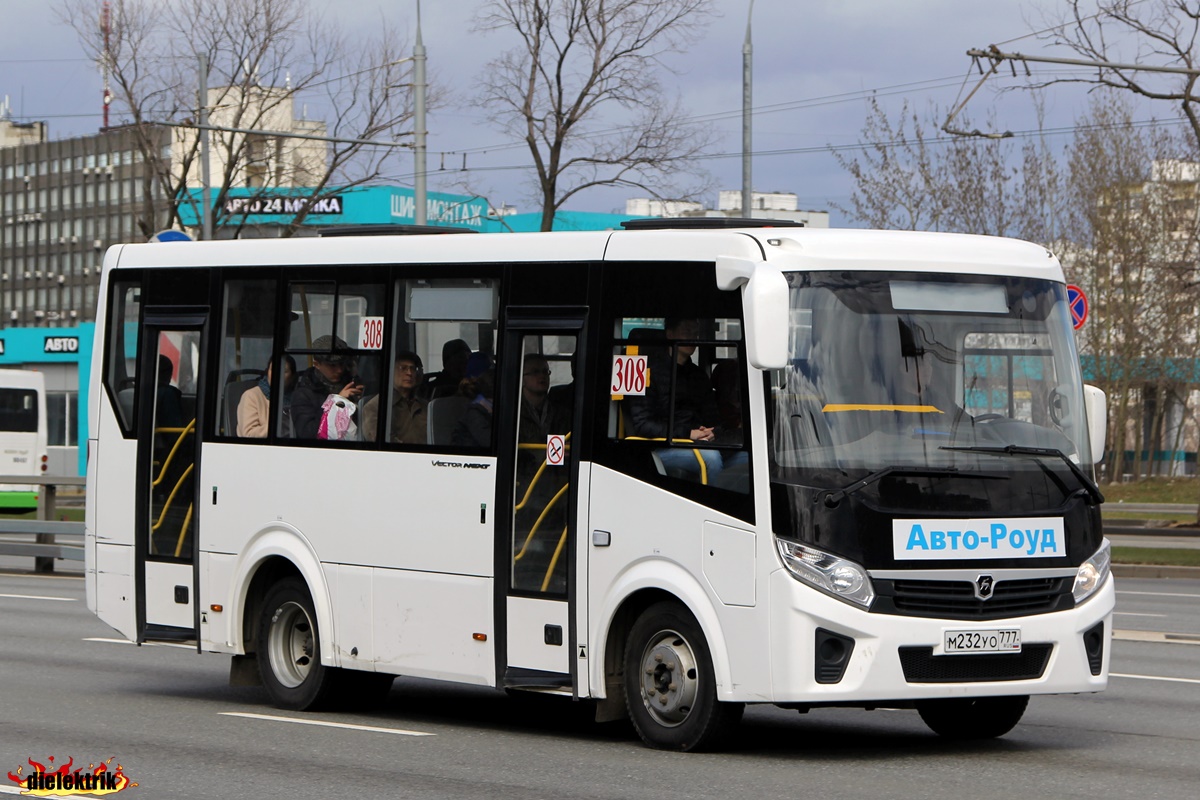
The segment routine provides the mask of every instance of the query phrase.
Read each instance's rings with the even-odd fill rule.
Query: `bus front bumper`
[[[1078,607],[1065,611],[984,621],[921,618],[868,612],[807,587],[781,569],[770,576],[771,628],[771,695],[774,703],[846,703],[905,701],[932,698],[1098,692],[1107,686],[1115,590],[1112,577]],[[1019,630],[1021,652],[945,654],[946,632],[994,633]]]

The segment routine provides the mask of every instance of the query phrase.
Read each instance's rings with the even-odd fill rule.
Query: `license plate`
[[[962,630],[948,630],[944,632],[943,655],[991,653],[1021,653],[1021,629]]]

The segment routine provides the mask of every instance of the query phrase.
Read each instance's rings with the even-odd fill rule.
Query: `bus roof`
[[[0,369],[0,387],[44,390],[45,378],[44,373],[31,370],[19,369]]]
[[[241,266],[447,263],[646,261],[712,261],[720,256],[772,262],[784,270],[876,270],[1019,276],[1063,280],[1061,266],[1052,253],[1040,245],[1001,237],[927,232],[794,228],[768,228],[701,230],[668,229],[652,230],[499,234],[476,236],[414,235],[242,240],[205,242],[117,245],[108,252],[107,268]]]

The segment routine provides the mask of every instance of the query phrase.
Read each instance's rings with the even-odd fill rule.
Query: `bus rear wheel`
[[[320,641],[312,599],[305,584],[297,578],[288,578],[274,585],[266,596],[258,626],[257,657],[261,678],[275,706],[295,710],[307,710],[323,703],[335,691],[336,671],[321,664]]]
[[[682,751],[710,749],[718,745],[742,716],[744,704],[718,702],[716,695],[716,683],[709,649],[699,625],[685,608],[673,601],[652,605],[640,616],[631,629],[626,643],[624,683],[628,716],[645,744],[660,749]]]
[[[943,738],[961,741],[990,739],[1002,736],[1010,731],[1018,724],[1026,709],[1029,700],[1027,696],[1014,696],[941,699],[920,701],[916,703],[919,714],[928,727]]]

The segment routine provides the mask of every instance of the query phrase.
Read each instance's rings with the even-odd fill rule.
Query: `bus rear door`
[[[199,472],[201,406],[204,351],[206,309],[147,308],[144,316],[138,374],[147,378],[139,382],[139,413],[135,558],[136,562],[138,641],[197,641],[198,619],[197,532],[199,506],[195,479]]]

